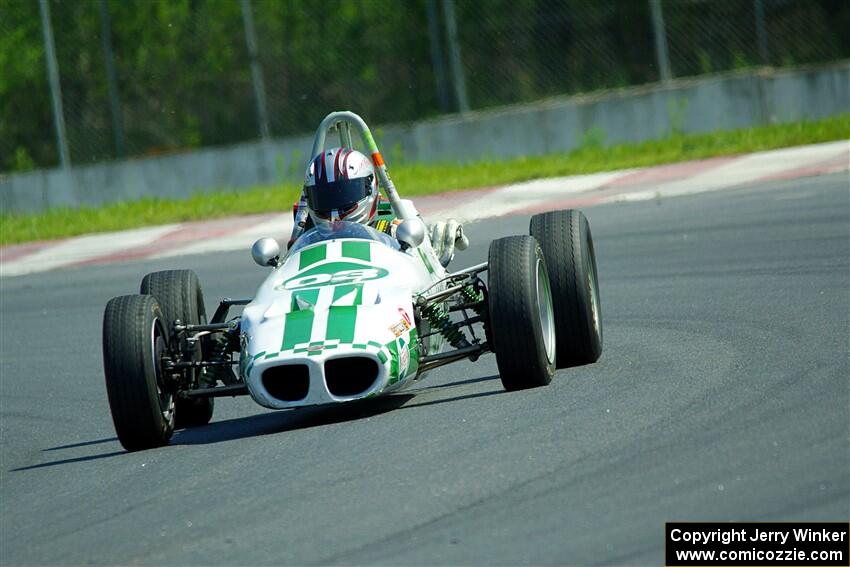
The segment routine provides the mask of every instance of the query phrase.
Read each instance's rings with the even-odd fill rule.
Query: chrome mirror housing
[[[425,230],[424,223],[417,218],[403,220],[398,226],[396,230],[396,237],[401,244],[403,249],[418,247],[424,241],[425,235]]]
[[[251,253],[254,260],[258,265],[265,267],[270,266],[275,267],[279,266],[281,249],[279,244],[275,239],[266,237],[258,240],[252,245]]]

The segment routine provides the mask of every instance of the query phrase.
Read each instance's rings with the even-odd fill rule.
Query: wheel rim
[[[549,280],[544,267],[542,260],[538,258],[536,269],[536,288],[539,310],[539,316],[542,336],[547,358],[550,363],[554,361],[555,351],[555,336],[554,313],[553,304]]]
[[[165,386],[165,381],[162,370],[162,359],[167,353],[167,346],[161,324],[159,320],[155,319],[152,326],[153,365],[156,381],[157,395],[159,403],[159,408],[163,418],[167,423],[171,420],[174,409],[174,400],[172,395]]]

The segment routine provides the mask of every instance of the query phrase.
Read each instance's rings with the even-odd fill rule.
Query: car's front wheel
[[[120,442],[128,452],[166,445],[173,434],[175,401],[166,381],[166,376],[163,370],[163,360],[168,354],[168,337],[162,313],[156,300],[153,296],[131,295],[113,298],[106,306],[103,323],[103,350],[104,370],[109,403],[117,435]]]
[[[532,236],[512,236],[493,241],[489,248],[488,281],[488,335],[491,341],[491,350],[495,353],[501,379],[506,390],[516,390],[546,385],[551,382],[555,370],[556,338],[553,304],[548,272],[543,254],[537,241]]]
[[[140,286],[140,294],[156,296],[165,316],[167,329],[171,330],[174,322],[179,319],[183,324],[196,325],[206,323],[206,314],[202,290],[197,276],[192,270],[166,270],[147,274],[143,279]],[[214,399],[210,398],[176,399],[175,418],[175,428],[180,429],[205,425],[211,420],[214,410]],[[188,381],[191,388],[202,387],[202,370],[188,369]],[[200,342],[194,346],[191,359],[197,362],[202,360],[203,356]]]

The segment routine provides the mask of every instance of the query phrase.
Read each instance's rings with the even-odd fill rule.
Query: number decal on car
[[[292,290],[330,285],[353,284],[382,278],[388,275],[388,271],[382,268],[377,268],[349,262],[330,262],[304,271],[282,283],[276,289]]]

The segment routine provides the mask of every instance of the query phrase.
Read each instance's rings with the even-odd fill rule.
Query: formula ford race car
[[[602,351],[602,327],[596,265],[589,223],[581,212],[571,210],[542,213],[531,218],[530,235],[504,237],[490,243],[488,261],[450,274],[442,265],[426,235],[426,226],[411,202],[399,198],[368,127],[358,115],[348,112],[333,112],[321,122],[310,155],[322,153],[328,131],[337,131],[342,146],[352,147],[352,128],[358,132],[370,155],[389,203],[380,212],[398,221],[395,238],[362,224],[340,221],[306,231],[282,258],[279,244],[271,238],[258,239],[251,250],[256,263],[273,268],[253,299],[224,299],[208,321],[198,277],[190,270],[157,271],[144,277],[139,294],[112,298],[104,309],[103,356],[108,399],[119,441],[130,452],[167,444],[175,428],[201,426],[211,421],[214,397],[248,395],[259,404],[272,410],[344,403],[386,394],[408,387],[438,366],[494,352],[502,384],[509,391],[549,384],[556,369],[596,362]],[[232,306],[244,306],[241,316],[227,317]]]

